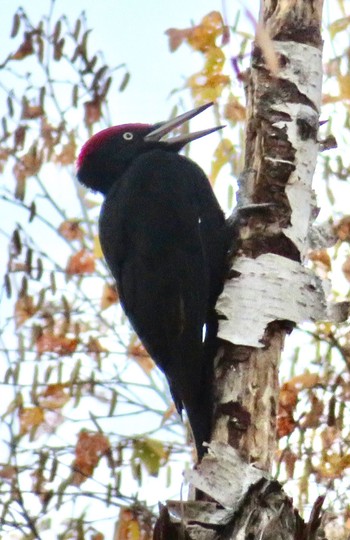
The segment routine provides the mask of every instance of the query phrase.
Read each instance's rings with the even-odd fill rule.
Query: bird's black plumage
[[[207,334],[213,336],[212,324],[215,301],[222,285],[228,237],[224,215],[214,195],[208,179],[198,165],[177,153],[190,137],[161,141],[156,132],[168,129],[167,124],[152,126],[133,124],[109,129],[94,136],[83,148],[78,160],[78,179],[87,186],[104,193],[105,198],[101,211],[99,225],[101,246],[108,265],[116,281],[122,306],[146,349],[167,378],[178,412],[185,408],[192,428],[199,458],[203,455],[203,441],[209,441],[211,422],[211,360],[203,342],[203,328],[207,322]]]

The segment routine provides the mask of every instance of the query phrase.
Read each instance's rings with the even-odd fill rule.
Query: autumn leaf
[[[128,508],[121,508],[119,516],[118,526],[115,538],[115,540],[141,540],[142,536],[141,535],[141,530],[140,526],[138,522],[137,515],[134,511]]]
[[[65,385],[56,383],[58,384],[49,384],[46,388],[38,397],[40,405],[43,409],[49,409],[53,410],[62,408],[70,399],[70,396],[66,389]]]
[[[66,270],[67,274],[72,275],[92,274],[95,270],[95,258],[93,254],[86,249],[82,249],[70,257],[67,266]]]
[[[334,227],[334,229],[338,237],[341,241],[346,242],[344,241],[350,242],[350,216],[344,216]]]
[[[310,252],[308,256],[310,260],[314,262],[319,268],[327,272],[331,271],[332,266],[331,261],[331,259],[326,249],[321,249],[319,250],[315,250]]]
[[[92,476],[94,469],[98,464],[101,457],[107,454],[110,450],[110,444],[108,438],[101,433],[97,433],[82,431],[79,435],[77,444],[75,450],[75,459],[72,466],[75,472],[74,473],[72,483],[77,486],[82,484],[88,477]]]
[[[38,105],[30,105],[29,103],[25,102],[23,105],[22,114],[22,118],[25,119],[35,119],[40,117],[44,115],[44,111],[42,106]]]
[[[119,299],[119,296],[115,285],[111,285],[107,283],[105,283],[103,289],[100,305],[102,311],[108,308],[112,305],[117,303]]]
[[[241,121],[245,121],[246,117],[246,108],[240,104],[237,98],[231,96],[226,104],[224,108],[224,118],[235,123]]]
[[[24,36],[24,40],[16,52],[11,55],[11,59],[14,60],[21,60],[27,56],[33,54],[34,52],[33,41],[32,36],[29,32],[25,32]]]
[[[87,346],[88,353],[89,352],[95,354],[99,354],[105,352],[107,352],[107,349],[103,347],[98,339],[91,336],[90,337]]]
[[[43,423],[45,419],[43,409],[40,407],[33,407],[29,408],[22,408],[19,410],[20,432],[21,435],[28,433],[33,429],[37,427]]]
[[[63,145],[61,151],[55,155],[54,160],[57,163],[63,166],[69,165],[74,163],[76,158],[76,153],[77,147],[74,135],[70,132],[69,141]]]
[[[304,374],[298,375],[292,378],[281,387],[283,388],[287,388],[290,390],[294,390],[299,391],[303,389],[309,389],[313,388],[319,384],[320,384],[320,377],[318,373],[313,373],[305,372]]]
[[[348,16],[341,18],[336,20],[329,25],[329,30],[332,41],[336,34],[342,31],[347,30],[350,24],[350,17]]]
[[[143,346],[141,342],[137,341],[131,343],[128,348],[128,354],[134,358],[134,359],[147,375],[153,370],[155,366],[154,362]]]
[[[34,301],[32,296],[27,295],[23,295],[16,300],[15,307],[15,316],[16,328],[18,328],[22,325],[37,312],[38,308],[34,305]]]
[[[234,146],[230,140],[225,138],[226,139],[222,139],[215,150],[211,166],[210,179],[211,183],[214,184],[219,173],[223,166],[225,166],[232,159],[235,152]]]
[[[96,97],[96,98],[90,101],[84,103],[85,113],[85,122],[88,127],[94,123],[99,121],[101,116],[101,102],[100,98]]]
[[[80,220],[74,219],[70,219],[62,222],[58,229],[59,233],[67,240],[71,241],[78,240],[83,240],[84,233],[80,226]]]
[[[6,464],[8,465],[2,465],[0,468],[0,477],[2,480],[6,480],[11,481],[17,476],[18,471],[17,467],[10,465]]]
[[[314,395],[312,395],[311,400],[311,410],[305,415],[303,419],[300,423],[301,429],[311,428],[315,428],[319,426],[321,417],[323,413],[324,407],[324,403],[320,400]]]
[[[95,235],[93,241],[93,253],[96,259],[102,259],[103,257],[103,253],[99,237],[98,235]]]
[[[157,476],[159,472],[160,467],[165,463],[168,457],[168,453],[165,448],[162,442],[154,439],[146,438],[148,439],[136,440],[134,442],[134,449],[132,457],[132,462],[139,460],[145,467],[148,473],[152,476]]]
[[[173,415],[177,414],[177,411],[174,403],[171,403],[171,404],[168,408],[164,413],[162,417],[161,425],[164,425],[168,419],[172,417]]]
[[[52,333],[44,333],[37,338],[36,343],[37,353],[42,354],[48,352],[56,353],[61,356],[68,355],[72,354],[76,349],[78,344],[78,340],[74,338],[70,338],[63,336],[59,336]]]

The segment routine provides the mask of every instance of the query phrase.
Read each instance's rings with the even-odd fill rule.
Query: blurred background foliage
[[[74,179],[74,163],[80,147],[93,133],[116,122],[111,115],[109,98],[128,91],[129,73],[125,65],[108,66],[101,52],[92,51],[88,41],[93,28],[83,12],[75,21],[59,12],[59,3],[47,1],[47,10],[39,20],[33,20],[23,7],[13,12],[10,49],[1,53],[0,101],[1,105],[0,160],[2,179],[0,187],[2,267],[0,347],[1,351],[0,538],[51,539],[54,530],[58,539],[150,539],[158,500],[172,495],[179,498],[182,469],[191,465],[189,431],[180,423],[163,379],[130,328],[120,308],[116,290],[102,257],[96,228],[101,198],[85,191]],[[350,414],[350,334],[348,324],[309,323],[294,331],[287,344],[281,368],[281,388],[275,473],[302,513],[308,513],[317,495],[326,494],[328,538],[347,538],[350,533]],[[184,46],[199,56],[201,68],[171,95],[171,116],[183,111],[183,95],[190,95],[194,106],[214,100],[213,120],[229,127],[219,135],[208,174],[229,209],[234,203],[235,184],[243,164],[245,107],[244,90],[254,29],[251,14],[239,5],[235,20],[226,20],[225,15],[213,10],[187,28],[165,28],[171,53]],[[311,252],[309,262],[320,276],[331,280],[334,300],[349,298],[350,265],[349,158],[350,49],[349,45],[350,1],[326,3],[324,27],[324,90],[320,142],[336,135],[338,147],[320,153],[314,184],[321,210],[318,220],[331,222],[339,240],[332,249]]]

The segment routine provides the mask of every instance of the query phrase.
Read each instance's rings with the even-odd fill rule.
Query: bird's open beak
[[[153,130],[144,137],[145,142],[152,142],[159,141],[167,134],[175,128],[181,125],[199,114],[214,104],[212,103],[208,103],[178,116],[168,121],[159,123],[155,125]],[[179,148],[194,140],[202,137],[221,129],[226,126],[218,126],[204,130],[172,137],[167,139],[164,143]]]

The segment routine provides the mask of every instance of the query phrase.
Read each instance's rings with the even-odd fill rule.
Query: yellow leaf
[[[22,408],[19,413],[20,427],[20,432],[22,435],[27,433],[31,431],[35,427],[37,427],[44,422],[44,413],[42,408],[38,407],[33,407],[29,408]]]
[[[350,23],[350,16],[348,16],[336,20],[331,23],[329,27],[329,31],[332,39],[334,38],[336,34],[342,31],[347,29]]]
[[[96,259],[99,259],[103,258],[103,253],[100,241],[98,235],[96,235],[93,240],[93,253]]]
[[[234,147],[232,143],[229,139],[221,140],[214,153],[213,160],[211,166],[210,179],[212,184],[214,184],[217,177],[222,167],[228,163],[232,158],[235,153]]]
[[[349,99],[350,97],[350,74],[345,74],[347,75],[339,75],[338,78],[338,82],[340,90],[340,95],[341,99]]]

